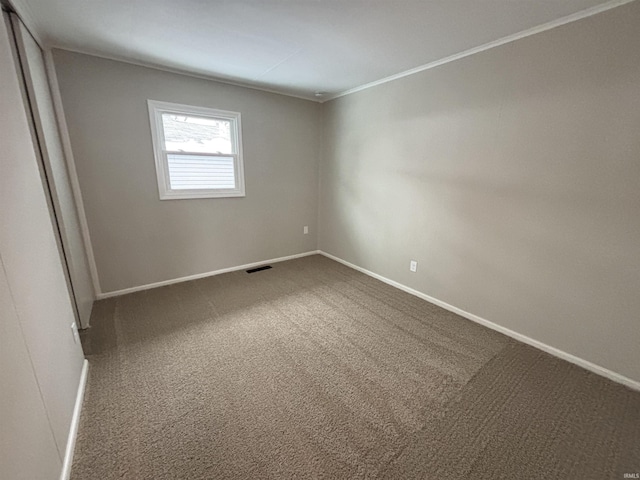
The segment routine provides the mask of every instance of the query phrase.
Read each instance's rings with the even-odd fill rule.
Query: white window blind
[[[233,157],[174,154],[167,154],[170,183],[172,189],[186,190],[193,189],[235,189],[236,187],[233,161]]]
[[[244,196],[244,184],[241,148],[240,114],[236,112],[231,112],[200,107],[187,106],[149,100],[149,107],[159,189],[161,199],[202,198]]]

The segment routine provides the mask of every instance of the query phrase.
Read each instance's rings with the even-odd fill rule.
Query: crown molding
[[[607,2],[560,18],[501,38],[425,64],[378,80],[355,87],[333,95],[329,95],[321,100],[322,103],[365,90],[396,80],[422,72],[469,56],[540,33],[547,31],[560,26],[586,18],[635,1],[636,0],[611,0]]]
[[[501,38],[448,56],[405,71],[334,94],[328,93],[322,98],[315,98],[312,91],[308,96],[257,85],[239,80],[231,80],[226,78],[169,66],[81,49],[49,43],[47,38],[43,36],[44,29],[36,22],[35,18],[25,0],[3,0],[11,5],[31,33],[44,50],[55,48],[157,70],[254,90],[300,99],[317,103],[323,103],[431,69],[527,37],[607,11],[637,0],[612,0],[560,18]]]
[[[161,71],[186,76],[233,86],[245,88],[264,92],[309,101],[316,103],[320,103],[318,99],[312,98],[313,92],[306,96],[261,86],[241,81],[231,80],[213,75],[204,74],[174,67],[117,56],[94,52],[90,50],[85,50],[54,44],[49,45],[49,49],[55,49],[67,51],[132,65]]]

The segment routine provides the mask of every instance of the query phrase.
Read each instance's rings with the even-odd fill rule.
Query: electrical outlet
[[[74,341],[76,344],[80,342],[79,332],[78,331],[77,326],[75,322],[74,321],[71,325],[71,327],[73,334]]]
[[[304,226],[303,228],[303,232],[305,235],[309,233],[309,231],[308,226]]]
[[[410,263],[410,271],[412,272],[416,272],[417,270],[417,261],[411,260]]]

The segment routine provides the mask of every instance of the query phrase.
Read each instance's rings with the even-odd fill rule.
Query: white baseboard
[[[97,299],[99,300],[145,290],[198,279],[230,272],[247,269],[267,264],[280,262],[308,256],[320,253],[319,251],[315,250],[297,254],[255,262],[248,264],[226,268],[208,272],[162,281],[105,293],[97,293]]]
[[[70,478],[77,435],[84,396],[87,379],[89,365],[88,360],[85,359],[83,365],[75,402],[70,429],[68,436],[62,471],[60,476],[60,480],[67,480]]]
[[[634,390],[640,391],[640,382],[629,378],[603,367],[519,333],[485,319],[411,288],[370,271],[321,250],[318,253],[365,274],[445,309],[484,326],[564,360],[618,383],[622,384]]]

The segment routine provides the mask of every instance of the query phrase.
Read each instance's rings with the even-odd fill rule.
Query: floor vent
[[[269,269],[273,268],[269,265],[265,266],[263,266],[247,270],[246,269],[246,273],[253,273]]]

